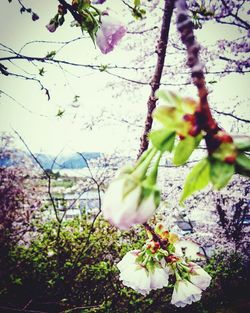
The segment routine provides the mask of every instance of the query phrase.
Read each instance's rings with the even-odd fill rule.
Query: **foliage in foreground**
[[[81,307],[73,312],[167,312],[230,312],[247,312],[246,301],[247,279],[246,264],[242,256],[234,252],[218,252],[209,262],[206,269],[213,278],[212,286],[205,292],[202,301],[194,304],[188,308],[180,309],[173,307],[168,303],[171,296],[171,288],[166,288],[151,292],[148,296],[144,297],[136,293],[130,288],[124,288],[118,279],[118,272],[116,264],[127,251],[134,249],[138,249],[145,240],[145,232],[140,229],[124,232],[118,231],[99,218],[96,222],[94,230],[90,235],[91,223],[85,217],[81,220],[64,221],[59,231],[57,222],[50,221],[42,225],[36,225],[36,235],[31,241],[29,245],[23,245],[9,244],[8,250],[5,250],[5,256],[2,255],[0,267],[3,269],[0,281],[0,307],[15,307],[19,309],[30,303],[27,310],[40,310],[46,312],[71,312],[72,308]],[[240,309],[235,307],[240,300]]]

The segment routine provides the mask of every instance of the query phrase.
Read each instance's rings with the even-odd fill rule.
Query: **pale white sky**
[[[51,100],[49,101],[36,83],[10,77],[0,77],[2,90],[16,99],[19,104],[2,94],[0,98],[0,131],[10,131],[12,127],[16,129],[34,152],[43,152],[55,154],[64,149],[62,153],[71,153],[75,151],[92,151],[111,152],[117,149],[123,153],[135,153],[139,146],[139,139],[142,129],[126,123],[121,123],[119,119],[124,118],[133,124],[135,119],[139,116],[139,124],[143,125],[146,103],[150,90],[148,86],[137,88],[133,94],[124,92],[120,95],[109,85],[113,82],[118,82],[118,88],[122,91],[124,82],[106,74],[96,71],[78,68],[64,67],[64,72],[57,66],[45,65],[45,76],[41,78],[44,85],[50,90]],[[67,14],[67,22],[53,34],[49,33],[45,26],[56,11],[57,0],[37,1],[24,1],[25,5],[30,6],[37,12],[40,18],[37,22],[33,22],[28,14],[20,15],[19,6],[15,0],[10,4],[6,1],[1,4],[0,21],[1,25],[1,38],[0,42],[14,49],[18,50],[27,42],[34,40],[66,41],[81,36],[80,29],[68,26],[72,18]],[[136,50],[124,50],[124,44],[132,38],[128,36],[112,53],[103,56],[99,50],[95,49],[90,39],[83,39],[67,46],[57,54],[56,58],[87,64],[116,64],[132,66],[131,61],[142,47],[141,43]],[[247,105],[249,76],[230,75],[220,82],[211,86],[211,100],[216,104],[218,109],[230,111],[236,98],[241,102],[235,113],[246,118],[250,118]],[[204,44],[213,43],[216,39],[235,38],[238,34],[221,25],[214,26],[211,24],[198,34],[199,41]],[[47,52],[55,49],[60,46],[36,43],[25,47],[22,53],[33,56],[44,56]],[[105,5],[115,8],[118,15],[122,15],[124,22],[128,21],[131,17],[128,11],[126,17],[121,9],[125,7],[120,1],[108,0]],[[37,71],[33,65],[24,61],[17,64],[29,72],[38,71],[43,66],[37,63]],[[75,95],[80,95],[79,107],[73,107],[72,102]],[[184,95],[194,94],[194,87],[182,90]],[[62,118],[55,117],[59,108],[66,111]],[[232,120],[225,120],[225,127],[230,127]],[[10,64],[6,64],[10,70],[17,70]],[[129,72],[120,72],[125,76],[129,76]],[[90,127],[94,121],[94,128]]]

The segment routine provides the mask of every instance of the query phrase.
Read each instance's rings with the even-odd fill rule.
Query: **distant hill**
[[[60,164],[62,168],[74,169],[78,169],[86,167],[87,165],[83,158],[78,154],[75,154],[66,159],[65,158],[61,158],[59,161],[59,165]],[[82,154],[86,159],[87,161],[90,160],[99,158],[101,154],[96,152],[87,152]]]
[[[53,163],[55,158],[54,156],[49,155],[39,153],[41,154],[34,154],[45,169],[50,169],[53,165],[53,170],[54,169],[78,169],[83,168],[87,166],[85,161],[84,160],[80,155],[76,153],[69,156],[59,156],[56,160],[54,164],[54,166]],[[85,160],[90,160],[99,158],[102,155],[98,152],[82,152],[82,155],[87,159]]]
[[[54,166],[53,163],[56,157],[48,154],[38,153],[34,153],[35,157],[36,157],[43,167],[45,169],[50,169],[53,165],[53,169],[55,170],[62,169],[79,169],[84,168],[86,167],[86,163],[80,155],[76,153],[68,156],[59,156],[56,160],[54,164]],[[96,159],[100,157],[102,153],[96,152],[82,152],[82,155],[88,160]],[[13,165],[14,165],[14,163],[9,156],[4,158],[0,159],[0,167],[7,167]],[[23,159],[23,156],[27,157],[27,156],[31,158],[28,154],[22,151],[20,151],[20,160]],[[15,159],[15,164],[19,164],[18,163],[18,159]],[[17,151],[15,151],[15,156],[17,155]],[[35,160],[32,159],[32,160],[35,164]]]

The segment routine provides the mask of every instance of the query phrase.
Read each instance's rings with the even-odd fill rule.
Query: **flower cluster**
[[[210,285],[211,279],[210,275],[198,265],[192,261],[193,258],[197,259],[199,248],[195,243],[180,240],[176,234],[169,232],[160,224],[152,232],[148,231],[150,237],[141,250],[137,250],[129,251],[117,265],[120,272],[120,279],[124,285],[133,289],[139,293],[146,295],[152,290],[160,289],[167,286],[174,281],[174,288],[171,301],[172,304],[178,307],[183,307],[187,305],[200,300],[203,291]],[[186,249],[181,249],[182,246]]]
[[[176,94],[172,92],[167,92],[160,90],[162,91],[158,91],[157,96],[161,99],[164,104],[157,107],[153,114],[155,119],[157,119],[163,126],[169,130],[176,132],[180,139],[182,140],[189,136],[195,137],[199,134],[201,130],[199,124],[199,107],[198,103],[194,100],[190,98],[182,98]]]

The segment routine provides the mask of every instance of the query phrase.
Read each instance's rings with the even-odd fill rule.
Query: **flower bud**
[[[150,250],[151,253],[155,254],[160,247],[160,246],[159,242],[156,242],[152,240],[147,246],[147,249]]]
[[[196,119],[194,114],[186,114],[183,116],[183,120],[189,122],[193,125],[195,124]]]
[[[220,131],[214,136],[222,143],[232,143],[233,141],[232,137],[224,131]]]
[[[51,20],[49,24],[46,25],[47,30],[51,32],[55,32],[59,25],[57,24],[59,23],[53,20]]]
[[[233,155],[225,157],[224,161],[228,164],[234,164],[236,160],[236,155]]]
[[[200,129],[198,125],[193,125],[189,131],[188,134],[193,137],[195,137],[200,133]]]
[[[167,264],[168,263],[173,263],[177,262],[180,258],[174,255],[170,255],[166,257]]]
[[[59,4],[58,7],[58,14],[63,15],[67,13],[67,9],[61,4]]]
[[[147,196],[145,196],[143,190],[143,186],[135,180],[134,181],[132,175],[125,175],[125,176],[114,181],[110,185],[105,194],[103,204],[102,210],[105,218],[112,224],[121,229],[127,229],[132,226],[136,224],[142,224],[146,222],[154,213],[159,204],[158,200],[159,196],[159,191],[154,188],[147,190]]]
[[[179,134],[179,138],[180,140],[184,140],[186,137],[181,134]]]

